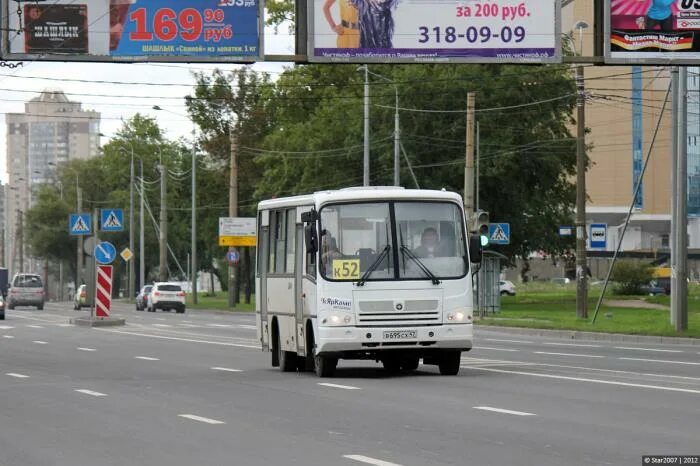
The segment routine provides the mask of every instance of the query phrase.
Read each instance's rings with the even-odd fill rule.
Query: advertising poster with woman
[[[700,0],[609,0],[609,11],[606,56],[610,62],[641,61],[650,61],[660,63],[667,63],[673,60],[697,60],[700,56]]]

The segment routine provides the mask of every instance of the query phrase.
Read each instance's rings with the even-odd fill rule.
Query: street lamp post
[[[129,248],[133,253],[134,249],[134,224],[133,220],[134,208],[134,147],[132,143],[128,141],[123,141],[129,144],[131,150],[130,155],[130,191],[129,218]],[[128,263],[128,297],[129,301],[133,300],[135,296],[135,276],[134,261],[130,260]],[[124,148],[120,148],[120,150],[125,150]]]
[[[400,186],[400,129],[399,110],[398,87],[393,81],[377,73],[369,71],[365,64],[365,71],[370,74],[391,83],[395,91],[395,97],[394,140],[394,186]]]

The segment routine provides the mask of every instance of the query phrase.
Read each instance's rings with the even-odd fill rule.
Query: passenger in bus
[[[342,254],[338,248],[337,245],[336,239],[332,237],[326,230],[322,236],[322,254],[321,258],[325,273],[329,277],[332,273],[332,266],[333,260],[342,258]]]
[[[438,233],[436,229],[432,227],[428,227],[423,232],[421,236],[421,245],[414,249],[413,252],[418,258],[428,258],[444,256],[444,254],[440,243],[438,239]]]

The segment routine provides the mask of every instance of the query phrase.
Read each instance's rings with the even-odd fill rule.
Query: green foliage
[[[616,261],[611,277],[616,284],[614,288],[615,293],[621,295],[636,295],[643,294],[642,286],[649,284],[653,276],[653,268],[647,264],[631,261]]]

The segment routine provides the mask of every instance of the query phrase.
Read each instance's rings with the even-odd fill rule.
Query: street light
[[[121,141],[127,143],[130,147],[131,151],[130,158],[130,193],[129,216],[129,247],[130,251],[134,252],[134,232],[133,223],[134,201],[134,145],[129,141]],[[130,260],[128,264],[128,297],[129,301],[133,300],[135,296],[135,280],[134,261]],[[118,148],[125,151],[123,147]]]
[[[391,80],[382,75],[370,71],[366,68],[366,72],[372,75],[391,83],[395,91],[395,117],[394,140],[394,186],[400,186],[400,172],[399,174],[400,166],[399,157],[400,143],[399,110],[398,89],[397,85]]]
[[[196,152],[195,123],[192,119],[192,157],[191,170],[192,174],[191,189],[191,262],[191,283],[193,304],[197,304],[197,259],[196,236],[196,163]],[[151,109],[158,111],[165,111],[180,116],[185,116],[175,112],[164,109],[157,105],[153,105]]]

